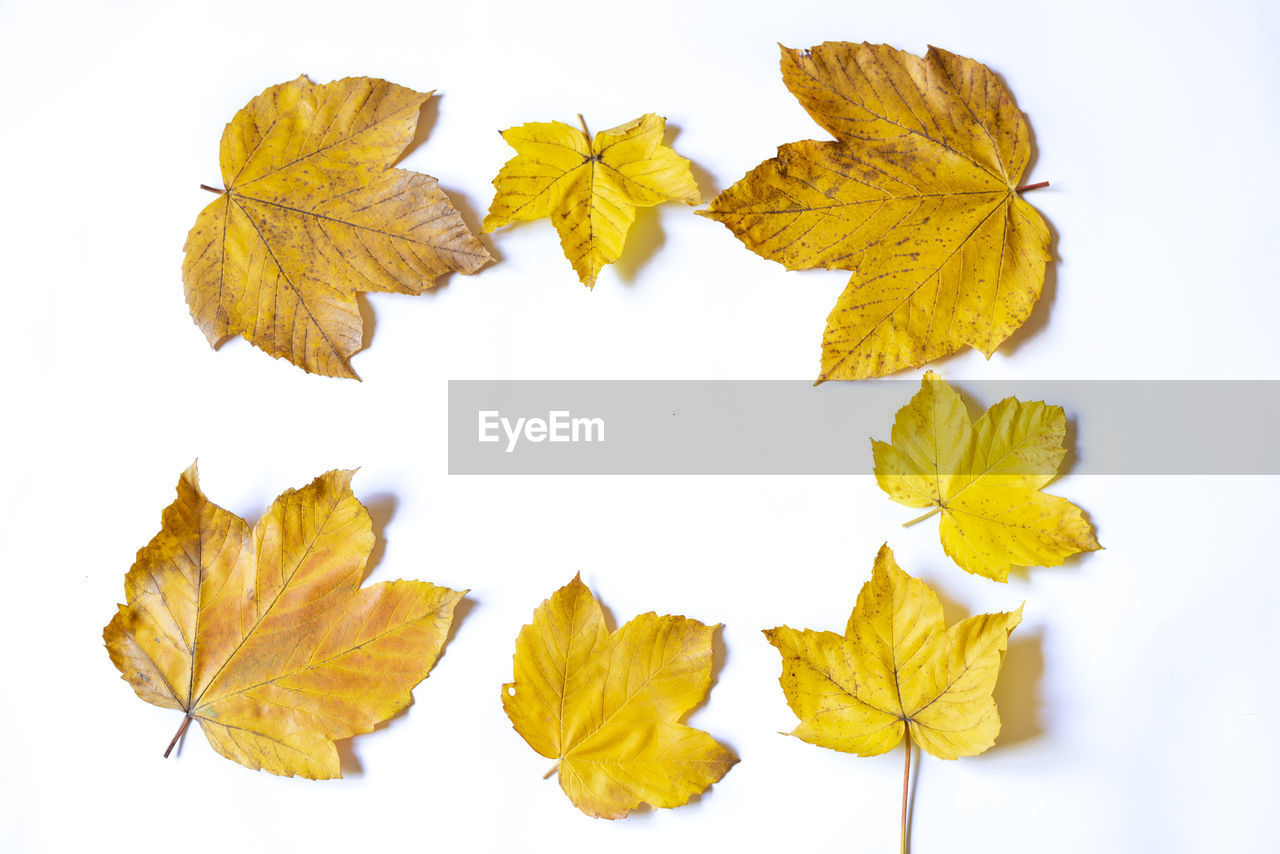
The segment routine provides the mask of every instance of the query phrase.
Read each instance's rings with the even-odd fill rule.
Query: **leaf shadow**
[[[714,198],[720,191],[717,179],[711,172],[692,159],[679,155],[689,162],[690,169],[702,199]],[[680,125],[669,123],[665,125],[666,130],[663,143],[669,147],[674,148],[673,142],[682,130]]]
[[[619,280],[628,285],[634,284],[641,268],[650,260],[665,243],[665,234],[662,228],[658,209],[655,207],[637,208],[635,218],[626,236],[623,252],[612,266]]]
[[[948,382],[948,384],[955,393],[959,396],[965,407],[966,411],[971,423],[976,422],[990,405],[994,405],[997,401],[993,401],[988,405],[977,399],[973,394],[962,387]]]
[[[356,736],[335,741],[335,745],[339,758],[340,771],[343,777],[351,776],[356,777],[363,776],[363,765],[355,751]],[[456,634],[458,627],[474,609],[474,602],[464,595],[456,604],[452,621],[436,662],[423,680],[428,679],[445,655]],[[416,703],[416,697],[411,694],[409,703],[390,717],[376,724],[370,732],[380,732],[405,716]],[[421,683],[413,689],[420,687]]]
[[[181,731],[171,753],[166,753],[165,758],[171,755],[176,759],[181,757],[186,741],[192,729],[191,724],[181,727]]]
[[[381,492],[369,496],[363,503],[370,517],[372,530],[374,537],[374,544],[367,561],[364,578],[368,578],[380,564],[385,553],[387,540],[385,531],[396,511],[399,501],[393,493]]]
[[[996,742],[997,747],[1005,747],[1029,741],[1043,734],[1045,730],[1041,717],[1041,686],[1044,671],[1043,630],[1038,629],[1032,633],[1011,635],[999,678],[992,693],[1001,718],[1001,729]]]
[[[363,777],[364,769],[363,765],[355,751],[356,736],[335,741],[335,747],[338,754],[341,777]],[[395,721],[405,716],[414,704],[412,697],[409,703],[390,717],[377,723],[370,732],[378,732],[387,728]]]
[[[627,285],[633,285],[639,274],[640,268],[648,262],[666,242],[658,206],[636,208],[636,217],[627,233],[622,253],[612,266],[620,280]],[[702,199],[707,197],[707,188],[715,188],[715,179],[707,170],[688,158],[688,163]],[[663,145],[671,147],[681,130],[680,126],[669,123],[665,127]],[[680,206],[673,203],[672,208]]]
[[[618,624],[613,612],[609,606],[605,604],[588,585],[588,589],[596,600],[599,607],[602,613],[605,628],[611,634],[617,630]]]
[[[1043,629],[1027,632],[1015,631],[1011,634],[992,696],[996,703],[1001,723],[1001,729],[996,741],[996,747],[1010,746],[1031,740],[1045,733],[1041,719],[1041,686],[1044,670]],[[934,589],[943,608],[948,627],[970,613],[940,591]]]
[[[460,624],[465,621],[477,606],[477,602],[465,594],[455,605],[453,618],[440,653],[440,658],[444,655],[449,645],[453,642]]]
[[[420,147],[430,135],[437,122],[439,114],[439,105],[442,95],[434,92],[420,107],[418,120],[413,138],[402,151],[399,156],[391,165],[395,168]]]

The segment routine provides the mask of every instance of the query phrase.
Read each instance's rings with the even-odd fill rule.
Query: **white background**
[[[1280,378],[1275,264],[1280,13],[1268,2],[1171,3],[743,2],[552,3],[548,2],[70,3],[0,1],[1,138],[0,270],[6,295],[3,448],[5,615],[0,625],[0,849],[33,850],[495,850],[502,844],[537,850],[686,851],[698,846],[896,851],[902,751],[867,759],[823,750],[777,734],[795,725],[777,685],[778,657],[759,632],[776,624],[840,630],[881,541],[942,593],[949,618],[1027,603],[996,694],[1006,725],[997,746],[979,758],[919,763],[913,851],[1277,851],[1276,477],[1063,477],[1052,488],[1087,509],[1107,550],[996,584],[960,573],[943,555],[932,524],[900,529],[912,511],[889,502],[869,477],[448,477],[446,463],[446,380],[453,378],[813,378],[825,316],[848,277],[838,272],[790,273],[749,253],[721,226],[674,204],[640,215],[623,258],[589,292],[578,283],[546,221],[486,237],[501,262],[420,298],[380,294],[364,301],[368,349],[353,359],[363,383],[312,377],[235,339],[214,353],[189,318],[179,277],[184,236],[218,178],[218,137],[235,111],[264,88],[306,72],[316,82],[363,74],[440,94],[426,113],[431,132],[402,165],[434,174],[476,228],[509,150],[495,131],[524,122],[585,117],[595,131],[656,111],[709,199],[789,140],[824,137],[780,83],[777,46],[870,40],[921,53],[929,42],[985,62],[1002,75],[1031,120],[1039,151],[1026,181],[1053,181],[1029,198],[1053,224],[1058,259],[1032,320],[990,361],[971,351],[934,365],[962,388],[965,378]],[[379,539],[371,581],[408,576],[471,590],[452,642],[406,714],[342,746],[346,779],[325,784],[253,773],[215,755],[193,728],[176,759],[159,758],[180,716],[139,702],[111,665],[100,640],[135,552],[154,534],[180,472],[198,456],[207,495],[253,521],[278,492],[334,467],[361,467],[353,488],[372,510]],[[607,822],[579,815],[501,713],[499,685],[510,676],[514,636],[540,601],[579,571],[618,620],[649,609],[723,623],[716,687],[691,720],[735,749],[742,761],[693,805]],[[868,454],[867,436],[855,435],[848,454]]]

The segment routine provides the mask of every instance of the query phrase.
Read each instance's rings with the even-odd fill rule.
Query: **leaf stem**
[[[221,195],[225,193],[225,190],[209,186],[201,183],[200,188],[213,193]]]
[[[1033,184],[1021,185],[1014,190],[1020,194],[1024,192],[1038,189],[1050,186],[1050,181],[1043,181]]]
[[[549,778],[558,771],[559,765],[558,761],[551,769],[542,776],[544,780]]]
[[[191,715],[187,713],[184,717],[181,724],[164,753],[164,758],[168,758],[171,752],[188,727],[192,719]]]
[[[591,136],[584,118],[582,114],[578,112],[579,121],[583,132],[586,137],[589,145],[591,141]]]
[[[938,513],[943,509],[941,506],[937,506],[926,513],[910,521],[903,523],[902,527],[906,528],[914,525],[920,522],[924,521]]]
[[[907,854],[907,832],[908,798],[909,789],[908,787],[911,756],[911,744],[909,723],[904,730],[905,740],[905,755],[903,789],[901,821],[901,854]]]

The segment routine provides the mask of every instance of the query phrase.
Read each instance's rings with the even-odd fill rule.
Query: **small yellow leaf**
[[[503,706],[518,733],[541,755],[556,760],[561,787],[575,805],[589,816],[618,819],[645,802],[658,807],[678,807],[716,781],[738,760],[704,731],[683,725],[680,720],[702,701],[710,687],[712,658],[711,639],[716,628],[685,617],[641,614],[610,635],[601,606],[577,576],[536,609],[532,622],[519,632],[514,659],[514,682],[503,685]]]
[[[1065,454],[1066,416],[1060,407],[1008,398],[989,408],[974,425],[960,396],[934,372],[926,372],[920,391],[897,414],[889,443],[872,440],[877,483],[894,501],[914,508],[932,507],[941,512],[940,535],[945,551],[963,570],[1006,582],[1010,566],[1057,566],[1071,554],[1100,548],[1082,511],[1067,500],[1038,491],[1052,480]]]
[[[649,207],[665,201],[681,201],[693,206],[701,200],[688,162],[662,143],[666,119],[648,113],[632,122],[596,134],[591,141],[585,131],[560,122],[530,123],[503,131],[501,136],[519,153],[505,164],[493,182],[497,192],[482,226],[487,233],[512,222],[551,218],[559,234],[564,252],[585,285],[592,287],[601,268],[619,258],[637,207]]]
[[[183,279],[191,315],[212,346],[237,333],[276,358],[284,358],[311,373],[356,378],[347,361],[363,344],[363,328],[355,293],[369,291],[421,294],[446,272],[473,273],[493,259],[431,176],[391,167],[413,138],[421,106],[430,96],[374,78],[349,78],[318,86],[301,77],[291,82],[270,87],[239,111],[223,132],[220,159],[225,191],[200,213],[186,240]]]
[[[781,685],[788,703],[801,722],[791,734],[811,744],[864,756],[883,754],[898,744],[908,729],[911,740],[933,755],[946,759],[979,754],[993,745],[1001,724],[992,695],[1011,631],[1021,622],[1021,611],[973,616],[945,629],[940,603],[930,587],[901,570],[886,544],[877,555],[871,580],[863,586],[843,635],[782,627],[764,631],[766,636],[782,655]]]
[[[103,632],[111,659],[142,700],[186,712],[183,728],[194,718],[217,752],[245,766],[280,775],[321,779],[341,776],[334,740],[369,731],[411,702],[411,689],[427,676],[445,643],[456,605],[465,593],[417,581],[393,581],[360,588],[374,539],[369,515],[350,490],[351,471],[330,471],[302,489],[283,492],[252,530],[243,520],[209,501],[201,492],[194,464],[179,480],[177,500],[164,511],[161,531],[141,551],[125,579],[127,600]]]
[[[783,81],[815,121],[837,139],[789,143],[712,202],[705,214],[725,224],[751,250],[790,269],[826,268],[856,271],[827,320],[819,381],[880,376],[937,359],[968,344],[989,356],[1029,315],[1040,294],[1049,253],[1049,231],[1041,216],[1016,192],[1031,152],[1028,123],[999,77],[980,63],[932,47],[924,58],[881,45],[827,42],[806,52],[782,48]]]

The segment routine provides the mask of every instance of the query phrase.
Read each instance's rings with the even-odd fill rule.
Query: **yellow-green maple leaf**
[[[1011,566],[1056,566],[1071,554],[1100,548],[1080,508],[1062,498],[1040,492],[1054,477],[1065,454],[1066,417],[1061,407],[1007,398],[992,406],[973,424],[962,398],[934,372],[926,372],[920,391],[896,415],[890,443],[872,440],[876,482],[895,501],[910,507],[934,507],[941,515],[939,532],[946,553],[964,570],[1004,582]]]
[[[591,140],[585,131],[560,122],[530,123],[501,132],[504,139],[519,153],[501,168],[493,182],[497,192],[482,225],[486,233],[512,222],[551,218],[559,234],[563,250],[584,284],[592,288],[600,269],[619,258],[637,207],[649,207],[665,201],[681,201],[694,206],[701,198],[687,161],[662,143],[666,119],[648,113],[638,119],[596,134]]]
[[[644,802],[659,807],[678,807],[719,779],[738,760],[707,733],[682,724],[679,720],[702,701],[710,687],[714,627],[680,616],[639,615],[610,635],[601,606],[578,576],[535,610],[533,621],[519,632],[514,659],[514,682],[503,685],[502,704],[517,731],[537,753],[556,760],[562,789],[579,809],[593,817],[620,818]]]
[[[779,627],[764,632],[783,657],[781,687],[800,724],[791,734],[812,744],[864,756],[883,754],[897,745],[908,731],[911,740],[930,753],[946,760],[978,754],[993,745],[1001,723],[992,695],[1011,631],[1021,622],[1021,607],[1015,612],[977,615],[945,628],[938,596],[923,582],[906,574],[897,564],[887,544],[878,551],[871,578],[861,589],[844,634]]]
[[[705,214],[725,224],[749,249],[790,269],[826,268],[856,271],[826,322],[819,381],[879,376],[934,360],[969,344],[989,355],[1027,318],[1040,294],[1049,253],[1049,231],[1041,216],[1016,192],[1031,152],[1028,123],[999,77],[980,63],[931,47],[923,58],[882,45],[829,42],[807,51],[782,48],[783,81],[816,122],[837,139],[789,143],[713,201]]]

